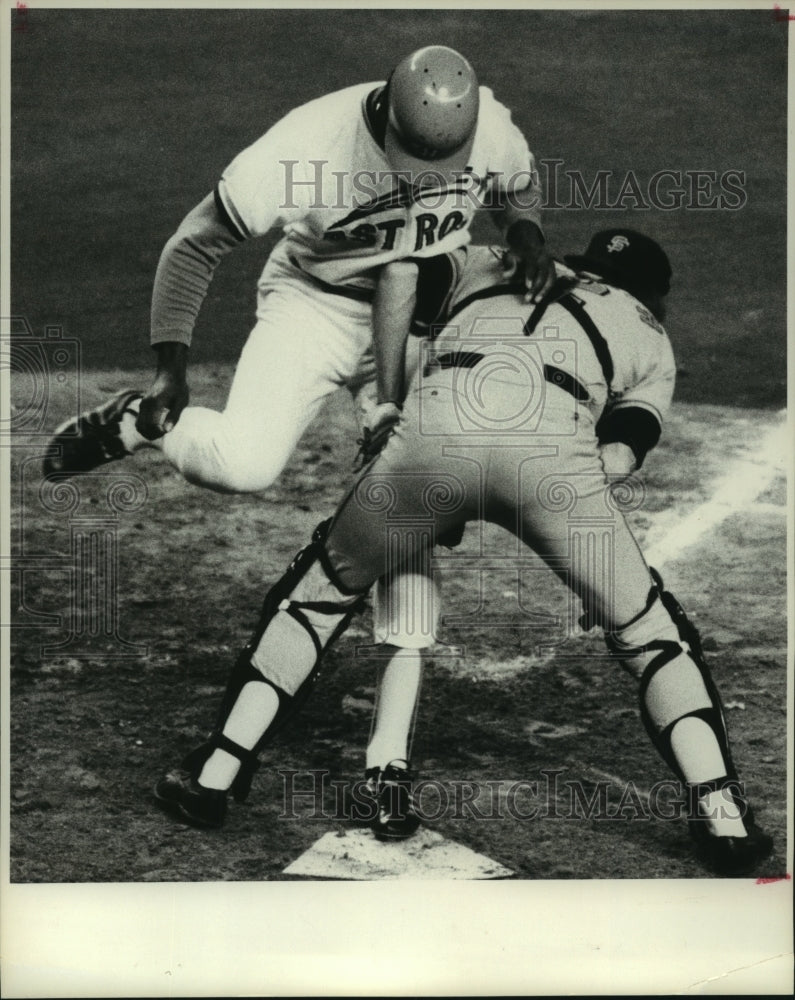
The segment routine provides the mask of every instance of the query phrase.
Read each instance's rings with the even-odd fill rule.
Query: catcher
[[[717,873],[745,874],[772,851],[772,840],[755,822],[732,760],[722,707],[694,625],[655,571],[647,566],[622,513],[616,484],[626,480],[656,443],[675,383],[672,351],[661,322],[672,275],[668,258],[656,242],[630,229],[597,232],[584,255],[570,257],[550,293],[537,305],[525,303],[522,286],[503,282],[499,264],[488,250],[472,248],[448,321],[410,385],[401,414],[381,453],[371,461],[332,519],[321,526],[266,597],[258,627],[233,669],[213,734],[155,787],[158,801],[195,823],[218,827],[225,817],[227,789],[239,800],[246,798],[259,751],[312,689],[324,651],[342,633],[375,579],[422,564],[438,537],[478,518],[501,525],[535,551],[582,601],[584,625],[603,629],[608,650],[638,682],[642,719],[656,750],[689,791],[689,826],[701,856]],[[236,759],[236,770],[226,789],[205,788],[198,780],[205,764],[222,751]],[[591,542],[578,548],[569,527],[574,509]],[[394,805],[410,813],[410,790],[395,783]]]

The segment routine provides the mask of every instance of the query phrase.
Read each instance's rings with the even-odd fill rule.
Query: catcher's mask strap
[[[558,298],[558,304],[564,308],[581,327],[589,339],[602,369],[608,392],[611,393],[614,374],[614,366],[609,347],[601,332],[596,325],[581,302],[569,292]]]
[[[577,284],[576,279],[563,276],[556,278],[549,290],[535,306],[524,325],[523,332],[524,336],[531,336],[535,331],[549,306],[564,294],[572,290]]]

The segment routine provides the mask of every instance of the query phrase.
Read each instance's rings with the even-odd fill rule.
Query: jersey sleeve
[[[656,339],[657,349],[640,371],[637,380],[613,401],[608,403],[597,425],[597,434],[600,444],[620,442],[630,445],[635,455],[637,469],[641,467],[646,455],[658,443],[661,433],[662,424],[670,408],[674,390],[676,369],[672,347],[666,334],[662,332]]]
[[[664,332],[656,337],[657,350],[640,374],[638,381],[624,392],[615,407],[616,411],[628,407],[639,407],[645,409],[654,415],[661,425],[670,410],[675,385],[676,367],[673,352],[668,336]]]
[[[497,174],[494,184],[503,190],[521,190],[528,186],[535,171],[535,160],[525,137],[513,120],[510,110],[495,99],[490,88],[482,87],[483,112],[488,124],[488,139],[490,147],[494,152],[490,159],[489,168]]]
[[[523,209],[523,214],[541,228],[541,206],[543,199],[535,158],[523,133],[514,122],[510,110],[496,100],[489,88],[483,87],[482,94],[484,111],[489,124],[488,137],[490,148],[495,151],[489,162],[489,169],[495,176],[492,187],[498,203],[508,200],[514,207]]]
[[[307,130],[301,118],[300,108],[286,116],[255,142],[240,153],[224,171],[216,189],[216,203],[231,229],[243,238],[262,236],[276,226],[282,227],[305,216],[316,192],[315,177],[315,163],[323,162],[323,154],[316,149],[309,156],[304,148]]]

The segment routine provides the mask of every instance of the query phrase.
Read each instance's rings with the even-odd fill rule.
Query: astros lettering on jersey
[[[480,109],[470,162],[452,185],[434,174],[431,161],[424,186],[409,186],[393,169],[371,131],[367,113],[367,101],[383,84],[376,82],[357,85],[320,98],[294,110],[238,156],[224,172],[216,190],[218,205],[242,237],[263,235],[276,226],[284,228],[284,238],[273,253],[288,258],[303,271],[327,284],[372,289],[376,268],[391,261],[409,257],[425,258],[459,248],[469,242],[469,226],[475,213],[497,191],[520,191],[524,205],[534,196],[526,190],[536,176],[535,161],[520,130],[513,124],[509,110],[497,101],[488,87],[480,87]]]

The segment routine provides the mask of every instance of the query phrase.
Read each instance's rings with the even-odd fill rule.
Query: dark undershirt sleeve
[[[636,460],[636,468],[640,469],[648,452],[658,443],[661,433],[660,423],[656,416],[646,408],[635,406],[626,406],[605,413],[597,424],[596,431],[600,445],[617,442],[624,443],[632,449]]]
[[[216,268],[223,256],[245,239],[229,219],[219,211],[218,199],[209,198],[186,217],[179,229],[166,244],[160,258],[154,284],[151,308],[151,344],[168,341],[190,345],[194,326]]]

